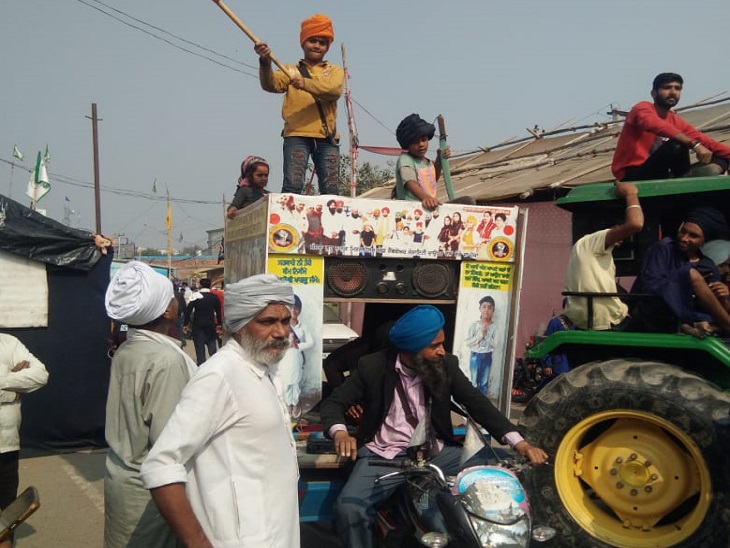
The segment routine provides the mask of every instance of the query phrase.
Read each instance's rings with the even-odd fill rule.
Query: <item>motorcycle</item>
[[[398,476],[405,479],[390,498],[376,510],[375,532],[380,544],[385,547],[410,546],[477,548],[526,548],[532,541],[545,542],[555,537],[556,531],[548,526],[532,526],[528,498],[516,474],[530,465],[513,458],[502,458],[490,445],[475,423],[467,415],[467,430],[464,450],[466,459],[457,477],[447,477],[439,467],[428,461],[426,450],[420,446],[409,448],[407,457],[392,459],[370,459],[369,464],[397,468],[397,470],[379,477],[377,483]],[[483,461],[488,454],[496,465],[472,464]],[[474,445],[483,447],[475,451]]]

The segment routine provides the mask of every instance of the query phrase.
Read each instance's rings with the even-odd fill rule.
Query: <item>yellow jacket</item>
[[[284,121],[283,137],[294,136],[320,138],[326,137],[314,96],[320,99],[329,130],[335,133],[335,137],[339,138],[336,128],[337,102],[342,93],[344,84],[344,72],[342,68],[325,61],[309,67],[310,78],[304,78],[304,90],[299,90],[289,85],[289,77],[280,70],[273,71],[271,64],[258,67],[261,86],[265,91],[285,94],[282,106],[282,117]],[[298,65],[285,65],[286,69],[298,72]]]

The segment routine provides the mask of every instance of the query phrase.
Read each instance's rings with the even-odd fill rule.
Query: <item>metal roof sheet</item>
[[[472,196],[480,203],[508,200],[550,200],[572,188],[591,183],[614,180],[610,167],[618,136],[623,124],[622,120],[597,124],[591,127],[570,128],[542,136],[510,141],[472,154],[451,159],[449,164],[455,196]],[[730,105],[727,99],[710,106],[692,106],[681,109],[681,116],[695,127],[717,141],[730,143]],[[394,182],[394,178],[388,184],[361,194],[364,198],[389,199]],[[445,188],[441,183],[439,194],[440,200],[447,201]]]

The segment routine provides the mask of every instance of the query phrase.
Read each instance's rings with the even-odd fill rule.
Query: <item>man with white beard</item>
[[[271,367],[280,361],[289,346],[290,319],[294,298],[292,286],[269,273],[251,277],[226,286],[224,323],[231,336],[226,345],[199,368],[183,393],[180,401],[167,426],[143,464],[141,475],[145,487],[151,490],[153,500],[184,546],[202,547],[233,546],[288,548],[299,545],[298,501],[297,488],[298,471],[295,446],[286,409],[278,396],[271,378]]]

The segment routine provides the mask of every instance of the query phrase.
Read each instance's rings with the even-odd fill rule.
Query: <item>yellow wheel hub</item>
[[[587,531],[597,538],[612,545],[653,548],[671,546],[689,537],[702,523],[711,502],[710,476],[701,453],[694,441],[675,425],[652,414],[636,411],[616,410],[599,413],[581,421],[567,432],[558,449],[555,460],[555,480],[560,497],[569,514]]]

